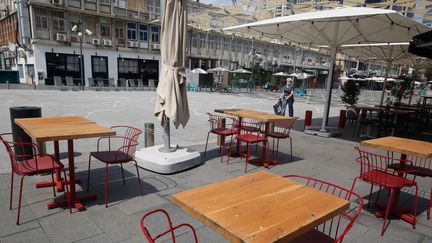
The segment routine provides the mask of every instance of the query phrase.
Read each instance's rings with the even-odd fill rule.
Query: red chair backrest
[[[260,134],[263,127],[264,123],[260,121],[251,120],[249,121],[242,121],[239,127],[238,128],[240,131],[240,135],[247,134],[261,135]]]
[[[11,168],[13,172],[17,172],[18,174],[18,163],[26,163],[26,161],[30,159],[34,159],[36,168],[33,169],[39,170],[38,169],[38,161],[39,149],[37,145],[32,143],[20,142],[12,142],[12,138],[13,134],[11,133],[3,133],[1,134],[0,135],[0,142],[2,142],[10,158]],[[15,147],[21,147],[20,151],[22,151],[22,154],[17,154],[13,151]],[[31,147],[33,154],[26,154],[26,147]]]
[[[143,233],[146,238],[150,243],[154,243],[155,241],[161,237],[166,235],[166,234],[170,233],[172,241],[175,243],[176,241],[175,230],[181,227],[186,227],[190,229],[193,235],[195,243],[198,243],[198,241],[195,229],[190,225],[185,223],[177,225],[178,226],[173,226],[171,219],[168,213],[164,210],[160,208],[158,209],[157,209],[147,213],[142,217],[141,222],[141,229]],[[153,235],[149,232],[148,225],[144,223],[147,217],[158,213],[164,215],[168,225],[168,229],[159,234],[155,236],[151,236]]]
[[[132,157],[134,157],[137,145],[139,144],[138,140],[140,135],[143,134],[141,130],[137,128],[129,126],[113,126],[109,129],[116,131],[117,137],[122,137],[123,139],[122,145],[118,150],[123,152],[127,154]]]
[[[273,131],[275,132],[284,134],[288,136],[290,135],[290,132],[295,122],[295,120],[289,120],[285,121],[275,122],[274,125]]]
[[[360,165],[360,178],[366,181],[377,183],[381,185],[386,185],[390,177],[388,176],[389,174],[393,175],[396,171],[394,169],[387,167],[391,164],[396,163],[408,163],[412,162],[408,160],[403,160],[383,155],[377,154],[361,149],[358,146],[353,148],[359,152],[359,156],[356,160]],[[367,172],[374,172],[372,177],[372,174]]]
[[[320,226],[315,229],[325,234],[334,239],[334,242],[342,242],[344,237],[352,227],[356,219],[360,213],[363,207],[363,198],[354,192],[345,188],[335,185],[331,183],[301,175],[286,175],[283,177],[289,178],[302,183],[317,190],[324,192],[351,202],[350,209],[347,210],[320,225]],[[353,204],[353,200],[359,204],[357,205]]]
[[[237,124],[237,120],[235,118],[231,117],[224,116],[207,113],[209,116],[209,121],[208,119],[210,126],[210,130],[212,130],[220,128],[234,129],[235,124]]]

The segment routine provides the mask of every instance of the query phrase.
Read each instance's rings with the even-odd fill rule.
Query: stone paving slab
[[[19,178],[14,179],[14,210],[9,211],[10,166],[2,149],[0,155],[0,242],[144,242],[139,226],[141,217],[147,212],[157,208],[164,208],[170,213],[175,223],[186,222],[196,227],[200,242],[228,242],[224,238],[171,203],[171,195],[178,192],[235,177],[244,175],[244,162],[239,158],[233,158],[226,165],[226,156],[221,164],[215,137],[210,138],[208,155],[202,158],[202,165],[180,173],[169,175],[162,175],[140,169],[140,179],[143,184],[144,196],[139,195],[135,166],[131,163],[124,166],[126,183],[123,187],[120,166],[110,166],[110,206],[105,208],[104,202],[105,164],[92,160],[91,168],[90,191],[99,195],[97,200],[85,203],[87,210],[70,214],[66,208],[48,210],[45,204],[54,198],[51,188],[35,188],[34,183],[51,177],[37,176],[25,179],[21,219],[22,225],[15,225]],[[43,107],[43,115],[81,115],[107,126],[118,124],[126,124],[143,127],[144,122],[154,122],[156,128],[159,124],[152,114],[155,92],[106,92],[10,91],[0,90],[0,96],[6,100],[0,107],[0,132],[9,130],[8,107],[18,105],[35,105]],[[293,161],[291,161],[288,141],[280,140],[280,164],[271,168],[270,172],[281,175],[290,174],[301,174],[325,180],[350,188],[354,178],[359,174],[359,167],[355,161],[356,153],[352,148],[359,145],[360,138],[351,139],[353,124],[347,124],[347,132],[343,137],[326,139],[304,134],[300,131],[303,125],[300,120],[292,134],[293,140]],[[173,141],[203,151],[208,128],[206,112],[222,107],[248,107],[264,111],[270,109],[275,100],[274,94],[223,94],[198,92],[189,94],[191,120],[185,129],[172,130]],[[364,209],[343,242],[432,242],[432,221],[425,218],[431,183],[427,178],[417,178],[421,190],[420,209],[417,226],[414,231],[411,225],[398,219],[391,219],[385,235],[381,238],[380,231],[382,220],[373,215],[374,209]],[[96,148],[96,139],[81,139],[75,141],[76,176],[83,181],[77,188],[78,194],[85,194],[87,182],[88,153]],[[307,99],[298,98],[295,104],[295,111],[301,118],[307,108],[314,111],[314,117],[319,115],[323,108],[321,104],[307,104]],[[403,190],[401,204],[408,206],[412,201],[412,190]],[[369,188],[366,183],[358,183],[354,190],[366,198]],[[331,122],[336,122],[341,103],[336,102],[332,107]],[[190,242],[188,231],[179,231],[179,242]],[[150,223],[157,230],[163,229],[162,220],[155,219]],[[61,147],[63,162],[67,166],[66,145],[63,141]],[[266,169],[259,165],[249,165],[249,173]],[[315,103],[320,103],[323,99],[317,96],[310,99]],[[155,139],[157,143],[162,143],[161,135],[157,133]],[[47,151],[52,153],[52,143],[47,145]],[[64,193],[59,193],[56,197],[61,198]],[[356,202],[352,202],[352,206],[356,206]]]

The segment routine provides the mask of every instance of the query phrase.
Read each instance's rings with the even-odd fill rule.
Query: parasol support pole
[[[389,71],[392,63],[393,51],[393,46],[390,46],[388,58],[387,56],[386,59],[387,60],[385,74],[383,84],[381,97],[380,102],[380,106],[382,106],[384,101],[384,97],[386,92],[386,88]]]
[[[160,152],[167,153],[175,152],[176,151],[176,147],[171,147],[170,144],[170,120],[167,116],[163,124],[164,132],[163,137],[164,143],[164,147],[161,147],[159,150]]]
[[[325,132],[327,131],[326,127],[328,120],[330,108],[331,100],[331,94],[333,74],[335,66],[336,55],[337,51],[337,47],[332,47],[331,52],[331,56],[327,80],[326,91],[325,104],[324,111],[321,128],[320,130],[321,132]]]

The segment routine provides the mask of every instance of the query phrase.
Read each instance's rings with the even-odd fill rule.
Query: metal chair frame
[[[265,155],[264,156],[268,155],[269,150],[269,146],[268,139],[263,135],[262,135],[261,131],[263,124],[263,122],[252,121],[250,122],[243,121],[238,125],[239,133],[236,138],[238,143],[239,143],[240,153],[241,158],[242,156],[241,144],[242,142],[246,143],[247,153],[245,161],[245,171],[243,172],[247,172],[247,166],[250,161],[249,162],[250,154],[250,144],[257,144],[262,142],[262,143],[266,142],[266,147],[264,151]],[[256,150],[257,146],[255,149],[255,155],[257,150],[257,148]],[[231,153],[231,147],[229,153],[230,155]]]
[[[194,243],[198,243],[198,241],[195,229],[190,224],[184,223],[174,226],[173,225],[170,217],[168,213],[164,210],[160,208],[159,208],[145,214],[141,219],[141,224],[140,222],[142,232],[146,238],[150,243],[154,243],[156,240],[165,235],[169,233],[171,234],[171,238],[173,243],[177,242],[176,241],[175,230],[180,229],[178,228],[184,227],[189,228],[192,232],[194,239]],[[157,213],[159,213],[164,215],[167,221],[169,228],[169,229],[161,233],[154,237],[151,235],[145,224],[145,219],[150,216]]]
[[[269,131],[268,137],[271,137],[273,141],[272,142],[272,154],[275,159],[276,163],[278,163],[279,157],[279,151],[278,153],[279,147],[279,143],[280,139],[289,139],[290,145],[290,154],[291,162],[293,161],[292,148],[292,137],[290,136],[290,132],[295,122],[295,120],[287,120],[289,121],[278,122],[274,123],[273,129],[270,133]],[[275,139],[276,141],[276,151],[275,148]]]
[[[389,213],[391,204],[395,190],[405,187],[415,187],[415,198],[413,208],[413,229],[415,229],[418,197],[418,188],[417,183],[404,177],[398,176],[397,173],[410,173],[414,171],[410,170],[401,170],[397,171],[389,167],[389,165],[395,162],[399,162],[411,163],[411,161],[399,159],[377,154],[363,150],[358,147],[353,148],[359,152],[359,157],[355,159],[360,165],[360,174],[354,179],[351,190],[353,191],[357,178],[367,183],[371,184],[371,187],[368,199],[368,206],[370,206],[371,196],[374,185],[380,186],[380,190],[377,196],[378,201],[381,189],[383,187],[389,190],[389,196],[385,211],[383,224],[381,231],[381,235],[383,235],[385,231],[387,218]]]
[[[108,184],[109,178],[108,168],[109,164],[120,164],[122,173],[123,185],[125,185],[125,181],[123,167],[123,163],[127,163],[134,160],[136,169],[138,182],[140,187],[141,197],[143,194],[142,187],[137,162],[135,159],[135,155],[136,147],[139,143],[138,144],[138,139],[142,132],[140,129],[129,126],[113,126],[109,129],[124,131],[124,135],[120,135],[104,137],[99,138],[97,142],[97,152],[91,152],[89,156],[89,160],[87,176],[87,193],[89,190],[90,180],[90,176],[91,156],[101,161],[106,164],[105,171],[105,206],[108,207],[108,198],[109,188]],[[122,139],[122,145],[118,148],[114,150],[111,149],[111,145],[112,139]],[[100,142],[104,139],[108,139],[108,151],[100,151]],[[106,153],[111,159],[114,154],[114,159],[109,161],[105,161],[101,158],[100,153]]]
[[[53,193],[56,198],[56,189],[54,181],[54,173],[56,169],[60,169],[63,172],[65,180],[67,178],[65,169],[62,163],[54,159],[51,155],[45,154],[40,154],[40,149],[38,145],[33,143],[23,142],[12,142],[5,139],[4,137],[8,136],[12,136],[12,133],[2,133],[0,136],[0,140],[4,145],[7,152],[9,154],[12,172],[11,173],[10,202],[10,210],[12,210],[13,198],[13,189],[14,175],[17,174],[20,178],[20,186],[19,193],[17,217],[16,224],[19,225],[20,213],[21,209],[22,193],[24,177],[49,173],[51,174]],[[69,199],[69,188],[65,183],[66,193],[65,195],[68,199],[68,205],[70,213],[72,213],[71,208],[71,203]],[[52,162],[51,167],[44,166],[41,164],[46,158]],[[24,148],[30,146],[33,154],[26,154]],[[22,154],[16,154],[14,151],[15,147],[21,147]]]
[[[237,119],[230,117],[217,115],[209,113],[206,113],[209,115],[209,119],[210,129],[207,135],[204,157],[206,156],[206,154],[208,143],[210,133],[217,135],[222,137],[222,141],[220,147],[219,145],[219,150],[221,158],[221,164],[223,161],[225,143],[226,136],[230,136],[229,150],[230,152],[231,151],[233,139],[233,136],[237,134],[238,132],[237,127],[236,129],[235,124],[237,124]],[[229,163],[230,157],[230,153],[229,151],[228,157],[227,164]]]
[[[351,208],[328,220],[313,230],[307,233],[293,242],[323,242],[329,237],[336,243],[341,243],[346,235],[352,227],[355,221],[363,208],[363,198],[351,190],[339,186],[328,182],[301,175],[290,174],[283,177],[293,179],[297,181],[304,182],[305,185],[348,201],[354,202],[350,199],[353,197],[358,204],[358,206]],[[314,241],[310,241],[312,237]]]

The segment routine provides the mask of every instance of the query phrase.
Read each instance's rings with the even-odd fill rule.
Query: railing
[[[142,11],[126,9],[124,8],[120,8],[116,7],[114,10],[115,15],[130,18],[135,19],[139,19],[149,21],[155,20],[159,18],[159,14],[153,13],[150,12],[150,13]]]

